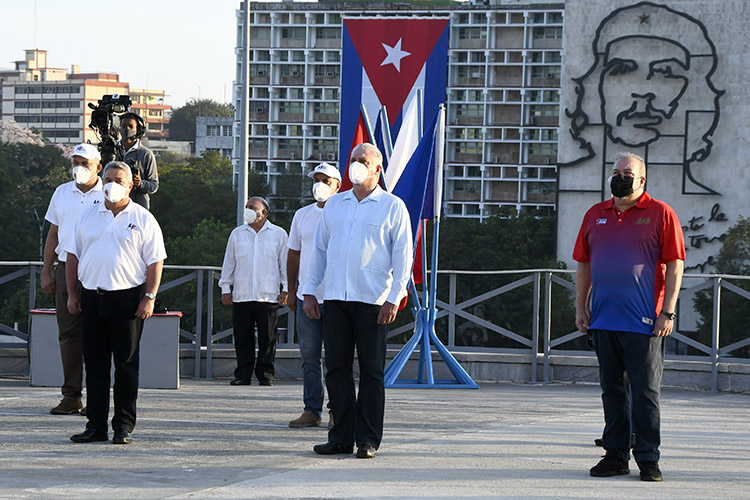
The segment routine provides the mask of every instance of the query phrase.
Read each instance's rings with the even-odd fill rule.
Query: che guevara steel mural
[[[682,195],[716,195],[721,194],[706,181],[711,176],[702,175],[699,180],[694,173],[711,153],[715,143],[711,140],[720,118],[720,99],[725,92],[718,89],[712,80],[718,61],[716,48],[703,24],[695,18],[667,6],[649,2],[642,2],[614,10],[600,22],[592,44],[593,59],[588,71],[574,79],[575,106],[566,109],[563,124],[577,146],[576,155],[567,155],[574,159],[558,165],[563,168],[596,159],[602,166],[602,197],[609,196],[605,184],[611,166],[607,162],[616,151],[629,150],[643,155],[650,169],[662,167],[681,167]]]

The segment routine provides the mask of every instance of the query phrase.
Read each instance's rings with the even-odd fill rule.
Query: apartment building
[[[15,68],[10,70],[0,70],[0,86],[2,103],[0,107],[0,120],[15,120],[20,126],[40,130],[44,138],[52,143],[73,144],[90,141],[94,143],[99,142],[96,133],[89,126],[91,114],[89,104],[96,105],[103,96],[109,94],[130,94],[129,83],[120,81],[118,73],[82,73],[78,65],[72,65],[70,69],[47,67],[47,50],[30,49],[25,51],[25,59],[15,63]],[[165,112],[171,108],[163,104],[164,90],[134,90],[138,92],[132,96],[134,103],[133,110],[144,116],[148,124],[147,138],[159,139],[167,137]]]
[[[171,106],[165,104],[165,91],[154,89],[137,89],[133,88],[128,92],[133,103],[131,110],[143,117],[146,122],[147,126],[145,137],[151,142],[169,140],[169,135],[168,127],[169,123],[169,114],[171,111]]]
[[[199,157],[205,151],[212,151],[219,152],[223,157],[232,158],[233,142],[233,117],[214,117],[196,116],[195,156]]]
[[[377,2],[253,3],[250,14],[249,81],[249,168],[265,175],[274,195],[271,201],[277,210],[293,209],[307,192],[288,179],[299,177],[301,184],[304,174],[321,161],[339,164],[338,151],[342,18],[382,16],[450,17],[450,39],[448,60],[447,119],[445,171],[445,215],[483,220],[495,214],[504,206],[518,211],[538,211],[549,216],[555,212],[557,154],[564,4],[533,1],[496,0],[483,3]],[[234,165],[238,166],[243,45],[243,6],[237,11],[238,39],[235,105],[238,112],[235,122]]]

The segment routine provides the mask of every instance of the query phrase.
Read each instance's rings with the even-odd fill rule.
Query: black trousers
[[[141,298],[141,285],[128,290],[98,293],[94,290],[83,289],[81,300],[82,314],[83,353],[86,371],[88,427],[101,431],[107,431],[111,377],[111,364],[114,359],[114,415],[112,419],[112,430],[124,430],[132,432],[136,421],[136,403],[139,379],[139,344],[143,327],[143,320],[136,318],[135,314]]]
[[[660,388],[663,370],[665,337],[657,337],[639,333],[603,330],[592,330],[595,350],[599,361],[599,371],[605,422],[605,428],[602,436],[604,449],[626,461],[630,458],[631,428],[636,438],[633,454],[637,462],[646,461],[659,461],[660,431]]]
[[[250,379],[254,370],[257,380],[273,380],[275,372],[274,365],[276,351],[277,331],[277,314],[280,304],[265,302],[250,301],[248,302],[233,302],[232,314],[234,341],[237,362],[237,366],[234,372],[235,378]],[[257,362],[255,354],[255,338],[254,331],[257,326],[258,348]]]
[[[327,372],[325,378],[329,396],[329,404],[335,425],[329,432],[329,440],[349,446],[354,444],[358,446],[371,445],[378,448],[382,440],[385,403],[384,372],[386,352],[387,325],[377,325],[377,319],[381,306],[359,302],[325,301],[325,314],[323,318],[325,357]],[[359,391],[356,395],[353,368],[355,348],[357,353],[360,372]]]

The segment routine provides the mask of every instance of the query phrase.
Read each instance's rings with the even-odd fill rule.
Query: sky
[[[12,69],[15,61],[24,59],[24,50],[34,48],[47,50],[48,66],[70,70],[71,65],[80,65],[80,72],[115,72],[133,88],[164,89],[167,95],[166,103],[174,108],[184,105],[190,98],[202,97],[222,102],[231,102],[235,63],[236,25],[235,11],[240,7],[240,0],[128,0],[117,2],[106,0],[0,0],[0,69]]]

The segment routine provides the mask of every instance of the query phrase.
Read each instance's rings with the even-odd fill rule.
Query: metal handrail
[[[447,318],[447,347],[452,350],[478,352],[514,352],[528,354],[531,366],[530,382],[537,382],[537,364],[541,354],[543,366],[543,383],[551,382],[551,357],[558,354],[592,356],[589,352],[559,349],[562,345],[586,334],[574,330],[552,340],[553,286],[562,286],[572,297],[576,286],[564,276],[574,277],[576,271],[560,269],[525,269],[523,270],[478,271],[440,270],[437,275],[448,277],[447,301],[437,300],[438,311],[436,318]],[[192,344],[195,362],[194,378],[201,378],[201,362],[205,352],[206,365],[205,378],[211,378],[214,345],[231,334],[231,329],[216,332],[214,324],[214,292],[221,268],[212,266],[196,266],[164,265],[165,269],[190,271],[185,275],[160,285],[160,292],[195,281],[197,285],[195,302],[196,322],[195,334],[181,329],[180,336]],[[732,351],[750,346],[750,337],[720,348],[721,290],[727,290],[750,302],[750,293],[730,281],[750,281],[750,276],[718,274],[685,274],[679,299],[701,290],[709,289],[713,291],[713,309],[711,345],[704,344],[676,328],[672,338],[704,354],[689,356],[691,360],[704,361],[708,358],[711,364],[711,386],[713,391],[717,391],[719,361],[725,359],[742,360],[731,356]],[[499,298],[504,294],[527,286],[531,287],[532,309],[530,338],[468,312],[467,308]],[[520,348],[469,347],[456,345],[456,318],[472,322],[490,332],[518,343]],[[499,276],[518,277],[511,282],[457,303],[458,279],[462,276]],[[41,271],[42,263],[30,261],[0,262],[0,267],[22,267],[0,277],[0,285],[29,276],[29,310],[35,309],[36,300],[36,280]],[[294,340],[295,318],[288,306],[279,310],[280,317],[286,316],[288,327],[280,332],[280,347],[296,348]],[[0,333],[10,334],[28,343],[28,333],[0,323]],[[414,330],[414,321],[390,330],[388,339]],[[687,359],[683,356],[667,355],[676,359]],[[698,279],[698,284],[684,285]],[[0,347],[19,346],[6,343]],[[205,326],[203,320],[204,306],[206,311]]]

